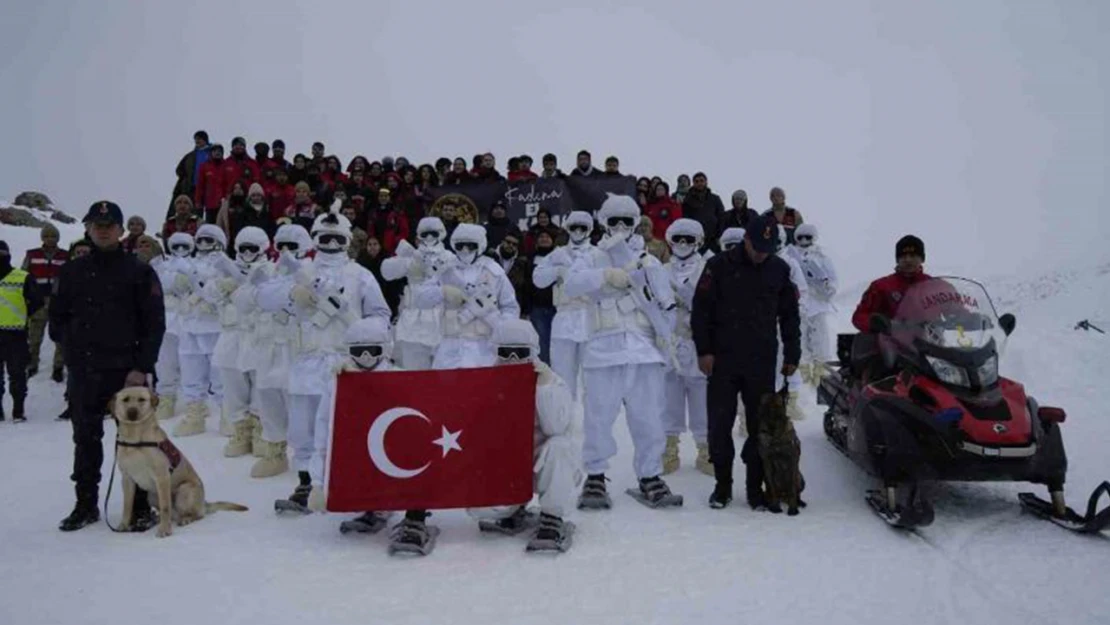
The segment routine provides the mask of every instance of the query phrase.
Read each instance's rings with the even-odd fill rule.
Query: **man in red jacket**
[[[293,205],[295,197],[295,188],[289,182],[287,169],[277,168],[274,172],[274,181],[269,187],[265,189],[267,205],[269,206],[271,217],[275,222],[286,215],[289,208]]]
[[[194,202],[200,217],[207,223],[215,223],[215,219],[224,196],[225,185],[224,178],[224,161],[222,145],[216,144],[209,149],[209,159],[200,167],[195,191]]]
[[[231,155],[224,160],[223,171],[224,175],[223,180],[224,185],[223,196],[228,198],[235,183],[240,181],[246,190],[252,183],[261,183],[261,171],[257,162],[247,154],[245,138],[236,136],[232,141]]]

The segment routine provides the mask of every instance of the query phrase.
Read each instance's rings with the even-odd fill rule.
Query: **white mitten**
[[[180,272],[175,275],[173,284],[176,292],[183,295],[191,292],[193,287],[192,282],[189,276]]]
[[[314,484],[311,489],[308,504],[309,509],[318,512],[322,512],[326,511],[326,494],[322,485]]]
[[[606,283],[615,288],[620,289],[628,288],[631,285],[628,273],[623,269],[611,267],[604,269],[604,276]]]
[[[303,308],[307,308],[315,305],[316,296],[311,289],[300,284],[295,284],[291,290],[290,295],[292,301]]]
[[[239,284],[233,279],[229,277],[225,277],[217,282],[217,286],[219,289],[225,296],[230,294],[235,291]]]
[[[462,305],[466,300],[466,295],[462,290],[454,286],[445,284],[441,288],[445,303],[451,307],[456,308]]]

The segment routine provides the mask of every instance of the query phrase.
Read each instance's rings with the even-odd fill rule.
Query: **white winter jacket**
[[[553,294],[557,311],[552,323],[551,338],[584,343],[589,339],[590,332],[589,315],[588,310],[591,302],[588,297],[571,298],[566,295],[566,277],[581,267],[588,267],[590,259],[597,249],[587,240],[580,244],[571,244],[557,248],[537,263],[533,273],[533,284],[539,288],[546,288],[554,285]]]

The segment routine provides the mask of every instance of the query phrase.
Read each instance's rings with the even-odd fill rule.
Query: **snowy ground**
[[[340,536],[337,515],[277,519],[271,502],[292,490],[292,474],[260,482],[247,477],[251,459],[222,459],[223,439],[214,432],[177,441],[204,478],[211,498],[239,501],[252,507],[249,513],[221,512],[162,541],[153,535],[115,535],[103,523],[69,535],[54,529],[72,505],[70,425],[52,420],[62,410],[62,388],[41,375],[31,382],[30,423],[0,425],[0,498],[7,506],[0,523],[0,624],[137,622],[151,616],[164,623],[560,623],[819,623],[823,625],[880,623],[1071,624],[1110,622],[1110,540],[1076,536],[1021,513],[1014,497],[1023,485],[947,485],[934,488],[937,521],[918,536],[894,532],[869,512],[860,495],[870,482],[823,439],[819,410],[808,396],[809,418],[800,424],[809,507],[796,518],[753,513],[740,504],[718,512],[704,505],[713,481],[685,465],[669,482],[688,499],[681,511],[651,511],[619,494],[611,512],[572,515],[579,528],[573,551],[553,559],[524,555],[524,538],[487,537],[461,512],[438,513],[432,518],[443,530],[436,553],[420,561],[390,559],[385,552],[386,536]],[[1064,428],[1071,464],[1069,485],[1074,507],[1109,473],[1110,416],[1099,401],[1105,372],[1110,370],[1110,336],[1073,331],[1076,320],[1105,315],[1110,304],[1110,265],[1051,275],[1042,280],[997,281],[996,300],[1019,317],[1004,367],[1044,403],[1063,405],[1070,413]],[[615,493],[633,484],[627,433],[618,425],[622,450],[611,473]],[[118,518],[120,498],[113,493],[111,517]],[[693,459],[693,444],[686,440],[683,460]]]

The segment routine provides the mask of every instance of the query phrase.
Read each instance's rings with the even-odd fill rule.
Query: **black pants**
[[[759,424],[759,406],[761,397],[774,391],[774,361],[766,374],[755,375],[745,372],[731,372],[717,367],[708,380],[707,398],[708,408],[708,434],[709,454],[715,470],[717,482],[731,483],[735,453],[732,431],[735,423],[739,395],[744,405],[747,430],[749,434],[742,449],[741,458],[746,465],[749,489],[760,485],[763,478],[762,465],[755,442]]]
[[[0,330],[0,399],[4,392],[4,370],[7,370],[10,391],[15,403],[21,403],[25,400],[27,393],[27,369],[29,358],[28,333],[24,331]]]
[[[74,455],[73,472],[70,478],[74,481],[78,504],[96,506],[98,502],[99,487],[104,456],[103,441],[105,416],[110,412],[110,402],[113,396],[124,387],[127,370],[86,370],[80,367],[70,367],[69,381],[67,385],[71,424],[73,429]],[[149,506],[146,492],[139,488],[136,492],[135,510],[140,513]]]

